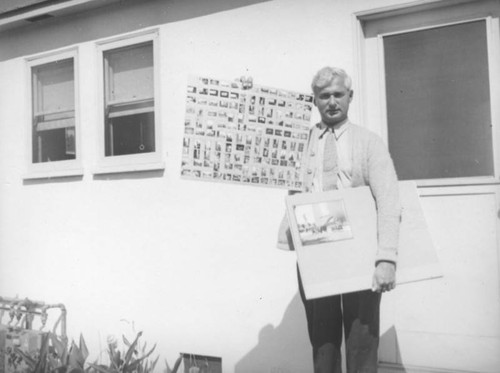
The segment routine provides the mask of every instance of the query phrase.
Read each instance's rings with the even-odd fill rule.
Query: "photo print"
[[[294,207],[294,212],[301,242],[303,246],[315,245],[353,238],[353,233],[347,215],[343,199],[326,202],[298,205]]]

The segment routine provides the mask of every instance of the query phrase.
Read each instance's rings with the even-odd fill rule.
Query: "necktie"
[[[323,190],[326,191],[332,190],[337,188],[338,159],[337,149],[336,145],[336,141],[334,135],[332,131],[328,131],[325,135],[325,139],[323,161]]]

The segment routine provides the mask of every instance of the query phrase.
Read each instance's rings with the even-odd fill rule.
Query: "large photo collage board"
[[[301,160],[307,146],[314,98],[310,95],[275,88],[252,85],[249,89],[242,82],[215,79],[203,77],[190,77],[188,84],[181,173],[182,178],[280,188],[292,190],[302,190],[303,186],[301,167]]]

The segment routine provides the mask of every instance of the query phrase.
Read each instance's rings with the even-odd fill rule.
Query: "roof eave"
[[[119,0],[69,0],[61,2],[57,2],[46,5],[42,5],[38,7],[27,7],[24,12],[22,7],[11,14],[9,12],[4,14],[4,16],[0,15],[0,31],[4,31],[13,28],[25,26],[32,23],[31,19],[43,19],[44,16],[49,15],[53,17],[58,17],[100,7],[111,3],[121,1]]]

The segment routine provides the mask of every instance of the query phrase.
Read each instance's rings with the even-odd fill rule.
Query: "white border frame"
[[[492,143],[493,149],[494,175],[490,177],[473,177],[426,179],[417,180],[418,186],[446,186],[496,184],[500,182],[500,106],[493,104],[500,101],[500,71],[497,67],[500,63],[500,25],[498,16],[494,17],[487,10],[465,9],[459,17],[449,18],[439,17],[440,21],[432,20],[430,24],[419,27],[410,27],[391,32],[381,32],[377,34],[376,60],[377,66],[377,93],[382,103],[378,117],[375,121],[380,123],[377,131],[387,143],[388,134],[385,92],[385,76],[383,46],[383,37],[389,35],[395,35],[409,32],[467,23],[480,20],[486,20],[486,29],[490,85],[490,91],[492,130]],[[434,0],[426,3],[416,2],[355,13],[352,19],[355,40],[354,41],[355,58],[358,72],[358,80],[364,85],[367,79],[364,65],[366,57],[364,23],[394,16],[414,14],[438,8],[442,10],[444,8],[465,5],[474,1],[470,0],[456,1]],[[358,97],[360,103],[361,117],[366,120],[367,116],[366,109],[367,102],[366,91],[360,90]],[[495,10],[500,13],[500,6]]]
[[[94,169],[92,170],[93,174],[102,174],[132,172],[140,171],[161,170],[165,168],[162,152],[162,139],[161,100],[160,91],[161,93],[160,65],[159,30],[155,28],[148,30],[122,35],[96,42],[96,59],[97,77],[96,88],[98,103],[96,109],[98,145],[96,150],[97,152],[97,163]],[[103,56],[106,51],[127,46],[151,41],[153,44],[154,97],[155,133],[155,152],[105,157],[104,114],[105,107],[104,86],[105,82],[104,79]]]
[[[372,286],[372,279],[377,249],[377,219],[375,202],[369,188],[366,186],[357,188],[348,188],[325,192],[311,193],[301,193],[290,195],[285,198],[288,222],[296,254],[306,297],[310,299],[368,289]],[[331,202],[333,201],[342,201],[352,232],[352,238],[332,242],[304,245],[301,240],[295,212],[296,206]]]
[[[24,180],[60,177],[83,176],[82,157],[82,138],[80,121],[79,68],[79,52],[77,47],[72,47],[25,58],[26,66],[25,76],[26,84],[27,99],[25,103],[26,112],[25,125],[26,130],[25,139],[26,146],[25,150],[27,167],[26,172],[23,176]],[[75,159],[50,162],[33,163],[32,144],[33,139],[32,130],[32,123],[33,113],[32,102],[33,98],[32,83],[32,68],[41,65],[61,60],[73,58],[74,69],[75,127],[76,136],[75,140],[76,154]]]
[[[315,298],[348,292],[369,289],[372,285],[372,278],[378,249],[377,228],[377,215],[375,201],[368,186],[357,187],[326,192],[293,194],[285,198],[289,225],[307,299]],[[402,181],[398,184],[402,209],[402,218],[399,235],[397,285],[438,278],[443,276],[437,253],[436,247],[428,230],[415,181]],[[301,205],[329,202],[334,200],[343,200],[353,235],[351,239],[341,240],[304,246],[301,241],[294,207]]]

